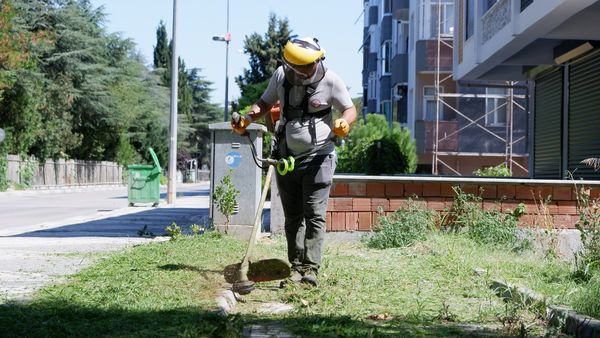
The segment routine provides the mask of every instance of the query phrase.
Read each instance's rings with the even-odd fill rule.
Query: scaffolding
[[[453,54],[454,45],[445,41],[441,29],[443,24],[442,11],[442,0],[431,0],[430,4],[437,1],[437,11],[436,54],[434,77],[435,94],[434,98],[436,103],[435,114],[432,156],[432,175],[439,175],[439,169],[440,165],[457,175],[461,176],[460,172],[444,160],[444,156],[459,156],[463,154],[458,148],[456,152],[446,152],[438,150],[441,143],[469,128],[475,127],[480,128],[492,137],[496,138],[505,144],[504,161],[498,165],[505,164],[512,174],[515,166],[528,173],[528,169],[515,160],[513,149],[515,144],[527,138],[527,132],[521,137],[514,139],[514,118],[515,108],[527,113],[528,109],[515,100],[521,99],[527,102],[528,90],[525,95],[518,95],[514,93],[514,88],[522,88],[527,90],[527,86],[518,85],[514,82],[488,83],[471,83],[472,87],[501,88],[506,88],[505,95],[479,94],[451,93],[441,92],[442,84],[452,79],[452,72],[442,78],[441,61],[441,52],[442,46],[448,47]],[[451,106],[446,100],[450,98],[456,98],[503,99],[504,103],[488,111],[486,106],[482,115],[475,118],[470,117],[456,108]],[[440,119],[441,107],[449,109],[469,122],[457,130],[440,138]],[[502,136],[488,128],[485,123],[478,123],[482,120],[486,121],[486,117],[498,111],[502,111],[506,107],[505,135]],[[424,1],[425,6],[430,1]],[[455,88],[459,88],[458,84]]]

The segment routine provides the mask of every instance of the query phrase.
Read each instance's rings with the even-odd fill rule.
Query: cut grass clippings
[[[499,299],[489,287],[492,278],[501,278],[513,284],[526,286],[546,295],[554,295],[557,304],[571,304],[570,291],[577,286],[570,278],[570,266],[562,262],[544,259],[531,252],[515,253],[503,249],[476,244],[461,235],[429,233],[426,240],[407,248],[379,250],[366,248],[362,243],[342,243],[326,242],[323,264],[319,278],[320,287],[316,288],[294,285],[279,290],[277,282],[258,284],[257,289],[237,304],[237,313],[224,318],[217,315],[215,297],[224,282],[221,272],[226,265],[240,261],[248,243],[210,232],[201,236],[186,236],[175,241],[140,246],[112,255],[99,263],[71,277],[68,283],[41,290],[29,304],[9,303],[0,306],[0,325],[2,336],[15,337],[63,336],[154,337],[200,336],[231,337],[241,336],[243,328],[251,324],[280,325],[293,334],[304,337],[387,337],[510,336],[516,334],[512,323],[523,323],[528,334],[543,334],[544,328],[535,311],[528,309],[515,309]],[[284,239],[264,239],[257,247],[260,251],[258,258],[286,258]],[[268,302],[282,302],[294,305],[295,311],[282,315],[259,313],[260,306]],[[474,273],[475,268],[485,269],[483,275]]]

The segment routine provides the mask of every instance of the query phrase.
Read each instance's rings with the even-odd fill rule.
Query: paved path
[[[65,276],[76,272],[92,263],[101,256],[88,254],[106,252],[120,249],[137,244],[168,239],[165,237],[139,236],[144,234],[164,235],[165,227],[174,222],[185,230],[193,223],[204,225],[208,221],[209,187],[206,183],[187,187],[172,205],[167,205],[163,200],[158,208],[146,207],[122,207],[105,212],[101,211],[58,221],[53,216],[49,222],[41,218],[37,222],[15,226],[5,226],[0,229],[0,303],[6,300],[27,300],[32,292],[46,285],[61,281]],[[15,196],[26,195],[33,192],[11,193]]]

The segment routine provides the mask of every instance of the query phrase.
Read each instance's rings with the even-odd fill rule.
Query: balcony
[[[492,37],[509,23],[511,19],[511,4],[510,0],[499,0],[484,14],[481,20],[482,22],[482,42],[484,43],[491,39]]]
[[[439,130],[438,131],[438,151],[454,152],[458,151],[458,133],[456,132],[459,128],[457,121],[438,121]],[[417,153],[420,154],[427,152],[433,151],[435,135],[435,121],[416,120],[415,137],[417,144]]]

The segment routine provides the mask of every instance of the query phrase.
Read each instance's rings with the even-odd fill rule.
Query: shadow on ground
[[[173,223],[181,227],[185,234],[188,230],[190,225],[195,224],[206,227],[210,225],[209,220],[209,208],[156,208],[149,210],[141,211],[136,213],[100,219],[61,226],[54,228],[34,231],[12,236],[10,237],[42,237],[46,238],[59,237],[137,237],[141,236],[148,237],[165,235],[165,228]]]
[[[382,324],[377,322],[358,320],[346,317],[310,315],[306,316],[294,315],[271,320],[265,320],[256,315],[236,315],[224,317],[212,309],[198,307],[151,311],[139,311],[127,310],[125,304],[121,307],[96,307],[89,305],[74,304],[57,296],[56,300],[23,304],[13,303],[0,305],[0,325],[3,337],[56,337],[79,336],[91,337],[104,336],[118,337],[122,336],[133,337],[236,337],[249,336],[250,331],[268,331],[272,329],[282,330],[298,337],[504,337],[501,332],[466,326],[438,324],[412,323],[404,318]]]

